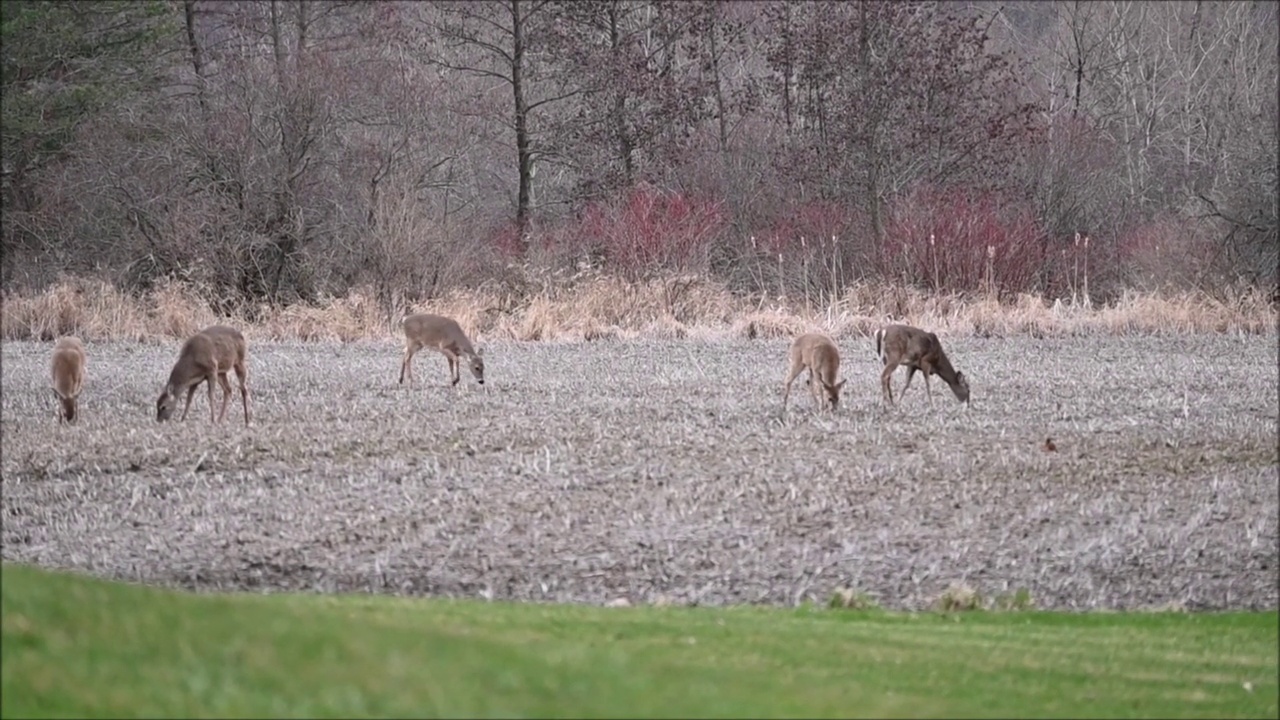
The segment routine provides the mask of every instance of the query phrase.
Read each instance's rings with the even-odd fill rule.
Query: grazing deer
[[[929,403],[932,408],[932,399],[928,376],[935,374],[947,382],[957,398],[967,405],[969,401],[970,391],[967,380],[962,373],[955,370],[946,355],[936,334],[906,325],[895,324],[883,327],[875,332],[876,350],[884,365],[881,379],[883,394],[888,403],[892,406],[891,376],[898,365],[905,365],[908,369],[907,379],[900,396],[904,396],[916,371],[921,371],[924,375]]]
[[[59,421],[65,423],[75,423],[78,418],[78,397],[81,391],[85,372],[86,357],[82,343],[77,337],[67,336],[59,339],[54,346],[51,365],[52,389],[61,406]]]
[[[183,345],[167,382],[156,403],[157,422],[167,421],[174,412],[178,396],[186,390],[186,402],[180,420],[185,420],[195,391],[202,382],[207,383],[211,420],[215,424],[222,423],[232,391],[227,375],[233,368],[237,376],[244,412],[245,426],[250,423],[249,392],[247,387],[246,344],[244,336],[236,329],[224,326],[211,326],[190,337]],[[215,415],[214,404],[214,379],[223,387],[221,412]]]
[[[836,382],[840,360],[837,348],[833,341],[827,336],[814,333],[808,333],[797,337],[790,348],[790,369],[784,387],[783,408],[785,412],[791,386],[796,377],[805,369],[809,370],[807,381],[814,398],[816,409],[821,409],[824,405],[819,385],[826,395],[826,404],[834,411],[838,408],[839,394],[846,381]]]
[[[450,318],[431,314],[415,314],[405,318],[402,323],[405,339],[405,347],[399,381],[402,385],[407,378],[413,384],[411,361],[414,354],[424,348],[431,348],[443,354],[447,360],[451,375],[451,383],[454,387],[460,382],[459,365],[459,356],[467,356],[469,369],[479,385],[484,385],[484,364],[481,350],[475,349],[457,322]]]

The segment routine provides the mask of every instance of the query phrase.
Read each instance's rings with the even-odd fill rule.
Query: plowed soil
[[[896,411],[882,407],[876,358],[869,338],[840,338],[844,400],[837,413],[815,414],[802,377],[784,415],[780,409],[788,342],[777,340],[487,344],[488,384],[449,386],[444,358],[425,350],[415,360],[416,387],[398,386],[399,346],[392,341],[348,344],[256,343],[249,335],[253,423],[246,429],[235,392],[222,425],[213,426],[202,387],[185,422],[156,423],[154,405],[179,344],[86,343],[90,361],[79,426],[59,426],[48,375],[52,342],[3,345],[3,558],[129,580],[192,588],[395,593],[594,603],[616,600],[699,604],[823,602],[838,588],[854,588],[890,608],[925,608],[952,582],[963,582],[988,597],[1024,587],[1043,608],[1136,608],[1172,604],[1194,609],[1277,607],[1277,338],[1227,336],[953,339],[947,345],[954,364],[971,378],[973,405],[966,410],[935,377],[932,409],[919,375]]]

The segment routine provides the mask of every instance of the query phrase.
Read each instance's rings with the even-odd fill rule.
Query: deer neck
[[[951,386],[957,385],[957,374],[945,353],[939,352],[938,358],[934,364],[934,370],[935,374],[946,382]]]

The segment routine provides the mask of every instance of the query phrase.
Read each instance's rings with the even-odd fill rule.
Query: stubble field
[[[1275,336],[945,338],[953,363],[971,379],[974,406],[966,412],[936,378],[932,411],[919,376],[896,412],[880,407],[877,362],[869,338],[840,337],[845,396],[837,414],[815,415],[801,378],[784,417],[780,411],[786,340],[486,343],[487,384],[449,387],[444,358],[425,350],[415,358],[416,389],[396,384],[401,349],[392,341],[343,344],[255,342],[249,333],[253,425],[245,429],[234,392],[224,425],[212,427],[202,387],[185,422],[155,423],[154,401],[176,356],[178,344],[91,343],[81,425],[59,427],[47,378],[51,343],[7,342],[3,345],[3,558],[121,579],[202,589],[359,591],[545,601],[701,604],[823,602],[838,588],[854,588],[888,608],[926,608],[950,583],[964,583],[988,597],[1024,588],[1043,609],[1136,608],[1173,604],[1195,609],[1277,607],[1277,361]]]

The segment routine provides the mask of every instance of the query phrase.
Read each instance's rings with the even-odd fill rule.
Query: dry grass
[[[790,337],[807,330],[819,330],[836,337],[865,337],[886,320],[908,322],[947,335],[986,337],[1214,333],[1275,334],[1278,314],[1263,292],[1224,293],[1225,301],[1199,293],[1167,294],[1128,293],[1111,305],[1052,302],[1028,294],[1003,304],[986,297],[938,296],[907,288],[866,285],[851,287],[840,300],[819,308],[786,298],[747,298],[735,296],[719,283],[696,277],[674,277],[635,283],[608,276],[594,275],[561,280],[521,278],[515,287],[492,283],[407,307],[406,312],[432,311],[452,316],[473,336],[524,341],[590,341],[604,339],[706,339]],[[198,289],[170,283],[139,299],[123,294],[105,282],[68,277],[40,294],[7,294],[0,305],[0,336],[5,340],[48,340],[71,333],[92,340],[154,341],[187,335],[218,320],[240,325],[257,339],[319,341],[382,340],[398,335],[398,316],[389,319],[367,287],[313,307],[259,308],[257,322],[215,315]]]

